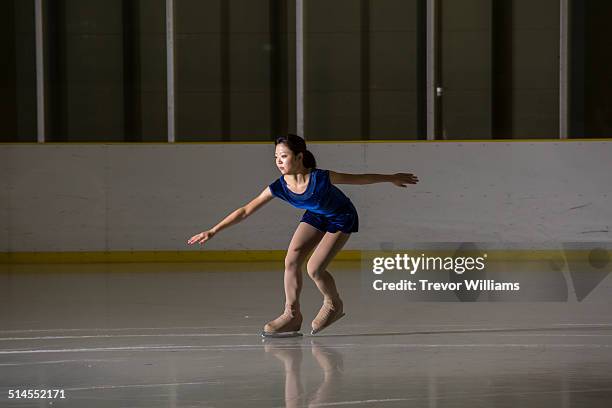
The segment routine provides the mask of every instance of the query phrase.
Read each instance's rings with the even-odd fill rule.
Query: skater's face
[[[302,153],[295,155],[293,151],[285,144],[281,143],[281,144],[276,145],[275,152],[275,161],[278,168],[281,174],[291,174],[301,169],[302,165]]]

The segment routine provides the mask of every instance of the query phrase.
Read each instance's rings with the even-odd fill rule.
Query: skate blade
[[[327,326],[324,327],[317,330],[313,329],[312,328],[311,335],[317,334],[326,328],[330,326],[334,323],[341,319],[341,318],[345,316],[345,313],[342,313],[342,314],[330,322],[329,322]]]
[[[298,337],[303,336],[302,333],[296,331],[292,332],[281,332],[277,333],[273,332],[268,332],[262,331],[261,336],[267,338],[287,338]]]

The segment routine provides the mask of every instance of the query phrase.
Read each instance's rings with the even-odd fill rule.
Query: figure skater
[[[281,315],[264,326],[263,336],[280,337],[299,335],[302,322],[299,300],[302,284],[302,267],[308,255],[312,252],[306,266],[308,274],[323,296],[323,305],[311,324],[312,328],[311,334],[316,334],[344,316],[343,304],[332,276],[327,270],[328,265],[347,242],[351,234],[358,231],[358,214],[351,200],[335,185],[342,184],[353,184],[360,185],[389,182],[399,187],[418,183],[418,178],[412,174],[398,173],[390,175],[382,174],[348,174],[325,170],[317,169],[315,157],[307,150],[305,140],[296,135],[291,134],[275,139],[275,162],[282,176],[264,189],[255,199],[233,212],[211,229],[195,235],[188,240],[189,245],[198,243],[201,245],[212,238],[220,231],[247,218],[276,196],[297,208],[306,210],[290,242],[285,259],[284,286],[285,294],[285,309]]]

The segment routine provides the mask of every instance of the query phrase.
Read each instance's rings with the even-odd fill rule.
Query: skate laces
[[[284,324],[288,323],[293,320],[300,319],[300,311],[296,310],[285,309],[284,311],[275,321],[280,323],[281,322]]]
[[[322,320],[324,321],[328,319],[336,310],[331,302],[324,302],[320,311],[317,317],[317,320]]]
[[[296,318],[299,313],[297,310],[285,309],[281,316],[286,316],[289,318]]]

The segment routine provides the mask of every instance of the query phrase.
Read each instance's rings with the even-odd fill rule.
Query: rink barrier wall
[[[411,172],[420,177],[420,183],[403,190],[385,183],[368,186],[341,186],[359,211],[360,229],[347,243],[344,250],[390,250],[408,248],[417,243],[485,243],[494,248],[527,250],[607,248],[612,241],[612,188],[608,178],[612,171],[612,144],[609,139],[498,140],[492,141],[392,141],[308,142],[321,168],[350,173],[380,173]],[[58,252],[82,259],[82,253],[93,259],[125,259],[131,256],[98,254],[143,254],[141,259],[192,259],[193,248],[185,243],[190,237],[213,226],[231,211],[247,203],[280,176],[273,162],[274,146],[269,142],[187,142],[183,143],[80,143],[0,144],[0,254],[19,254],[10,259],[54,258]],[[265,255],[267,251],[285,251],[303,212],[277,200],[206,245],[205,251],[230,252],[219,258],[232,260],[252,251],[263,253],[255,258],[279,258],[283,255]],[[583,247],[564,246],[564,243],[584,243]]]

